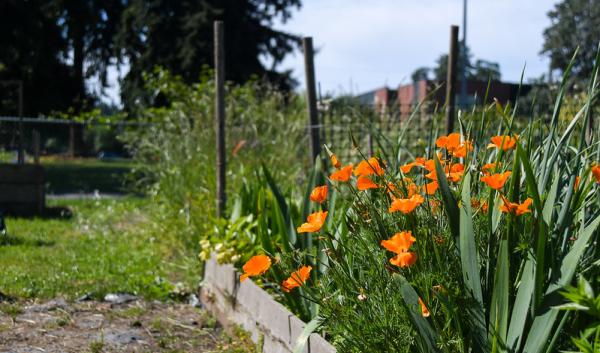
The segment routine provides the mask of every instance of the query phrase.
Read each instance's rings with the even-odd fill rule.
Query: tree
[[[431,68],[425,67],[420,67],[413,71],[413,72],[411,76],[413,83],[415,83],[422,80],[428,80],[429,78],[429,74],[431,70]]]
[[[568,65],[577,47],[579,47],[579,54],[574,63],[572,72],[574,77],[580,79],[587,79],[591,73],[597,48],[600,41],[600,0],[565,0],[555,6],[548,14],[552,24],[544,32],[544,43],[541,53],[549,56],[551,69],[564,70]]]
[[[500,81],[501,77],[500,67],[498,63],[481,59],[477,59],[473,65],[472,62],[472,55],[468,46],[466,49],[466,73],[465,73],[467,80],[484,81],[492,80],[493,81]],[[432,70],[434,74],[434,79],[437,81],[445,81],[447,78],[447,68],[448,54],[442,54],[436,61],[436,65]],[[461,54],[459,54],[457,70],[460,70],[461,58]]]
[[[114,41],[127,0],[52,0],[52,5],[58,13],[58,21],[61,25],[63,36],[68,45],[67,49],[68,53],[72,53],[72,75],[76,85],[76,93],[73,99],[73,107],[78,111],[90,107],[95,97],[91,97],[86,91],[85,81],[93,76],[98,75],[103,86],[105,86],[108,67],[117,56],[117,52]]]
[[[437,81],[445,81],[447,78],[447,68],[448,54],[442,54],[436,61],[436,66],[432,70],[434,74],[434,79]],[[470,71],[472,67],[471,60],[472,55],[469,48],[467,46],[466,51],[466,61],[467,77],[469,77]],[[460,65],[462,62],[462,51],[459,50],[458,55],[458,61],[457,70],[460,70]]]
[[[74,95],[74,85],[69,66],[64,58],[67,51],[67,44],[62,36],[62,32],[57,23],[58,15],[53,7],[47,1],[39,0],[24,1],[20,0],[5,0],[0,2],[0,66],[4,69],[0,70],[0,113],[11,115],[17,114],[18,108],[18,98],[16,81],[22,81],[24,89],[24,114],[31,116],[49,113],[53,111],[65,110],[71,105],[71,99]]]
[[[498,63],[480,59],[478,59],[475,63],[471,70],[469,79],[480,81],[489,81],[487,80],[496,81],[500,81],[501,77],[500,68]]]
[[[149,100],[144,96],[143,81],[143,73],[152,71],[155,66],[160,66],[183,78],[188,83],[198,80],[204,68],[213,66],[213,20],[221,20],[225,21],[225,34],[226,80],[243,83],[254,76],[270,81],[282,88],[291,88],[294,84],[289,72],[277,72],[277,66],[284,57],[298,46],[300,40],[296,36],[272,29],[275,19],[286,20],[291,16],[291,9],[300,7],[300,0],[183,0],[179,1],[161,0],[132,0],[122,16],[122,27],[119,32],[118,39],[124,60],[129,63],[130,69],[122,84],[122,99],[126,106],[131,107]]]

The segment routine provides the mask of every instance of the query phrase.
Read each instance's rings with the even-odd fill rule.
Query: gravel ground
[[[61,299],[57,299],[44,303],[31,302],[16,304],[0,303],[0,353],[27,353],[50,352],[54,353],[89,352],[93,353],[110,352],[250,352],[250,341],[241,333],[232,338],[225,334],[212,317],[199,309],[187,304],[168,304],[157,302],[132,301],[123,304],[89,301],[70,304]]]

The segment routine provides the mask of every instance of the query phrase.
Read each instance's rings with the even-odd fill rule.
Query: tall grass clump
[[[592,112],[600,94],[597,63],[581,107],[570,117],[561,116],[563,100],[568,93],[570,67],[566,69],[550,119],[541,121],[531,115],[528,124],[517,124],[516,108],[503,107],[497,101],[479,111],[460,115],[459,131],[442,137],[433,126],[429,132],[429,143],[413,158],[402,152],[402,133],[393,149],[381,143],[372,156],[362,153],[362,158],[353,161],[340,159],[330,152],[333,173],[311,193],[310,213],[303,223],[293,224],[299,237],[320,243],[319,247],[284,253],[272,248],[250,259],[242,269],[247,276],[259,276],[266,273],[280,284],[276,289],[283,295],[296,294],[315,305],[315,319],[309,328],[323,329],[342,352],[550,352],[575,349],[598,323],[583,321],[572,301],[593,298],[600,282],[598,231],[600,223],[600,130],[595,122],[591,133]],[[580,285],[584,294],[577,296],[573,286],[584,277],[590,281]],[[288,274],[283,280],[273,277],[278,270]],[[266,258],[282,260],[272,267]],[[586,300],[587,308],[595,308],[594,304]],[[362,149],[355,141],[355,147],[360,154]]]
[[[144,127],[129,131],[123,137],[131,153],[141,166],[138,171],[140,178],[139,187],[151,197],[155,207],[156,223],[164,230],[165,236],[170,235],[188,249],[198,249],[198,241],[207,238],[215,232],[214,227],[218,222],[215,218],[215,174],[214,83],[210,74],[204,75],[197,84],[189,85],[165,71],[158,70],[146,76],[147,89],[151,94],[157,107],[140,110],[138,120],[145,123]],[[298,148],[306,137],[304,125],[300,124],[300,120],[305,121],[304,105],[300,96],[278,92],[266,85],[256,81],[239,86],[227,85],[227,112],[226,133],[228,168],[227,181],[227,193],[231,196],[237,194],[244,179],[251,178],[263,162],[279,171],[278,176],[287,182],[296,182],[297,174],[308,162],[302,150]]]

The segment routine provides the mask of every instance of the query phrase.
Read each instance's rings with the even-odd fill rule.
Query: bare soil
[[[43,303],[32,302],[16,304],[0,303],[0,353],[31,353],[48,352],[55,353],[88,352],[92,353],[111,352],[250,352],[244,347],[249,347],[252,343],[241,333],[232,338],[225,334],[212,317],[202,310],[186,304],[170,304],[155,302],[135,301],[123,304],[115,304],[91,301],[76,303],[67,303],[62,298]]]

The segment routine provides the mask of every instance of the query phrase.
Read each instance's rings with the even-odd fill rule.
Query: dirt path
[[[61,299],[44,303],[0,304],[0,353],[30,353],[49,352],[54,353],[89,352],[93,353],[112,352],[250,352],[250,341],[242,334],[230,339],[217,325],[216,321],[203,311],[186,304],[169,304],[154,302],[135,301],[124,304],[113,304],[101,302],[86,302],[70,304]]]

